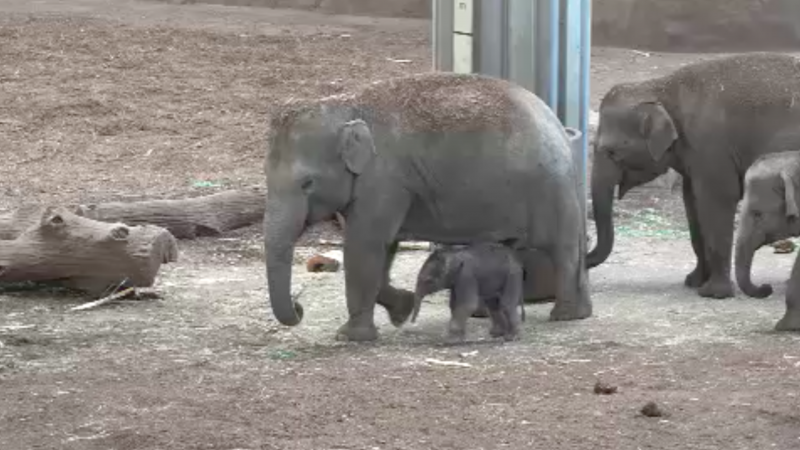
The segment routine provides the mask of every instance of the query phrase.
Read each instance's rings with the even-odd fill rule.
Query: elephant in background
[[[481,305],[485,305],[491,319],[492,325],[489,333],[491,337],[502,337],[507,341],[515,340],[518,336],[520,323],[526,319],[523,301],[523,269],[513,250],[500,243],[479,243],[469,246],[461,246],[435,249],[423,264],[418,274],[415,290],[415,305],[410,321],[415,322],[422,300],[426,296],[446,289],[450,291],[451,320],[448,329],[448,340],[452,342],[460,342],[464,340],[467,320]]]
[[[414,293],[392,287],[389,275],[399,241],[412,239],[447,244],[472,244],[478,242],[504,242],[516,250],[537,249],[551,256],[558,284],[550,320],[579,320],[592,315],[585,261],[585,222],[581,215],[579,182],[565,129],[550,108],[534,94],[508,81],[482,75],[433,72],[379,81],[351,95],[339,95],[309,102],[290,102],[271,118],[266,168],[268,190],[264,224],[267,277],[271,307],[278,321],[291,327],[302,321],[303,308],[290,296],[294,243],[308,225],[331,218],[338,212],[345,218],[344,259],[348,321],[339,328],[336,339],[356,341],[377,340],[374,312],[376,303],[385,307],[395,327],[406,321],[414,306]]]
[[[655,179],[672,168],[682,176],[683,199],[697,265],[685,278],[685,286],[696,288],[702,297],[726,298],[734,295],[734,287],[731,278],[731,256],[736,208],[742,194],[744,173],[760,155],[800,147],[800,60],[784,54],[756,52],[718,58],[688,65],[668,75],[642,82],[615,85],[602,99],[599,114],[600,118],[595,144],[591,186],[592,204],[598,239],[596,246],[587,257],[589,268],[605,262],[614,247],[614,228],[612,215],[615,187],[621,200],[629,190]]]
[[[751,278],[751,270],[754,254],[760,247],[788,237],[800,235],[800,151],[785,151],[765,155],[757,159],[745,174],[745,187],[735,248],[735,271],[738,285],[746,295],[757,298],[764,298],[772,294],[772,288],[769,284],[753,285]],[[796,259],[788,284],[786,298],[786,314],[776,326],[777,330],[800,331],[800,265]]]
[[[735,248],[735,272],[738,285],[746,295],[756,298],[765,298],[772,294],[772,287],[766,283],[756,287],[752,282],[751,277],[752,262],[755,252],[761,247],[786,238],[800,235],[800,190],[800,151],[786,151],[765,155],[757,159],[745,174],[744,184],[745,186]]]

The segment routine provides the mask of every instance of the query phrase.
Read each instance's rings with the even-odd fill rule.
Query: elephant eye
[[[752,214],[754,218],[754,219],[759,220],[762,218],[762,212],[760,211],[753,211]]]
[[[314,180],[310,178],[307,178],[302,181],[301,186],[301,190],[302,188],[303,192],[308,193],[312,189],[314,184]]]
[[[617,154],[617,153],[614,149],[606,147],[606,148],[603,149],[608,158],[612,160],[616,160]]]

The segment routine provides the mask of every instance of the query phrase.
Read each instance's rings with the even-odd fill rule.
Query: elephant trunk
[[[592,204],[592,210],[597,232],[597,242],[594,249],[589,252],[586,258],[587,267],[592,268],[601,264],[607,259],[613,249],[614,239],[613,209],[614,195],[614,190],[621,180],[621,172],[615,163],[602,154],[595,153],[595,159],[593,163],[591,186]]]
[[[412,313],[411,319],[411,323],[415,323],[420,309],[422,300],[424,297],[424,295],[415,292],[414,301],[414,307]]]
[[[755,253],[763,241],[753,231],[752,226],[746,218],[742,222],[737,238],[735,248],[735,272],[737,283],[741,290],[747,295],[754,298],[765,298],[772,294],[773,290],[769,284],[763,284],[757,287],[752,283],[751,276],[752,261]]]
[[[265,248],[268,287],[271,306],[276,319],[283,325],[294,326],[301,322],[303,315],[303,308],[299,302],[295,302],[291,295],[291,284],[293,260],[295,241],[304,231],[307,213],[307,203],[303,195],[298,193],[292,194],[274,192],[270,190],[267,195],[267,202],[264,222]]]

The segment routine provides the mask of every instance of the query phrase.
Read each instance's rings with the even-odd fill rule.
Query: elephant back
[[[466,132],[495,131],[510,132],[521,125],[530,123],[530,118],[513,95],[518,86],[505,80],[478,74],[460,74],[441,72],[427,73],[388,79],[373,83],[355,95],[354,100],[366,120],[374,125],[382,125],[401,133],[416,132]]]

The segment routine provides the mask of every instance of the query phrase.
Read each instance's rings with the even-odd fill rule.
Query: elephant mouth
[[[623,198],[635,185],[629,177],[623,174],[621,182],[618,185],[618,192],[617,199],[622,200]]]

